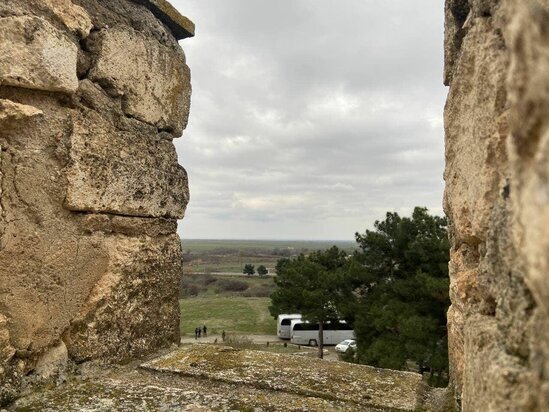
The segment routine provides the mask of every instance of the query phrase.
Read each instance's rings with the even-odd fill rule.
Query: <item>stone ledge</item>
[[[91,362],[80,365],[76,376],[69,376],[65,383],[56,387],[46,387],[26,395],[11,406],[10,411],[71,412],[77,410],[101,412],[139,412],[177,410],[198,412],[215,411],[246,411],[301,412],[348,411],[379,412],[415,411],[428,412],[453,411],[448,392],[440,388],[426,388],[418,374],[372,368],[367,366],[307,358],[290,355],[235,349],[219,345],[207,345],[197,344],[158,353],[144,359],[113,367]]]
[[[373,410],[410,411],[422,410],[421,398],[426,389],[421,376],[415,373],[375,368],[369,366],[323,360],[250,350],[240,350],[225,346],[198,344],[184,347],[141,365],[146,370],[198,378],[204,378],[215,381],[250,386],[259,390],[284,392],[306,398],[311,397],[326,400],[330,402],[343,402],[347,404],[346,410]]]
[[[178,40],[195,36],[195,26],[192,21],[178,12],[176,8],[171,5],[167,0],[131,0],[137,3],[143,5],[147,8],[161,21],[171,30],[175,38]]]

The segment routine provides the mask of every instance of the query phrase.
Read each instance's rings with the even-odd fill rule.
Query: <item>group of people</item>
[[[207,328],[205,325],[201,328],[202,327],[196,327],[195,330],[195,339],[201,338],[203,335],[203,337],[207,337]]]
[[[207,337],[207,332],[208,330],[206,326],[205,325],[202,327],[196,327],[195,330],[195,339],[198,339],[202,337]],[[223,329],[221,336],[223,342],[225,341],[226,337],[225,329],[224,331]],[[217,343],[217,337],[215,340],[215,343]]]

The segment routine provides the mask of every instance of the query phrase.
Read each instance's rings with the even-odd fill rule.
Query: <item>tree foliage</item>
[[[337,311],[338,304],[345,296],[344,268],[346,264],[346,253],[335,246],[327,250],[314,252],[306,256],[302,254],[296,258],[280,260],[277,265],[277,275],[274,280],[277,288],[271,296],[270,312],[275,317],[282,313],[301,313],[304,320],[322,325],[328,321],[338,319],[339,315]],[[322,336],[319,336],[319,357],[322,357],[323,343]]]
[[[385,221],[375,221],[375,230],[355,235],[361,250],[355,254],[349,267],[347,280],[359,295],[352,303],[356,316],[349,316],[354,323],[360,362],[386,368],[403,369],[409,360],[417,362],[421,370],[430,370],[433,383],[441,384],[448,368],[446,314],[449,304],[448,290],[449,286],[448,271],[449,249],[446,218],[429,215],[427,209],[416,207],[411,218],[401,217],[396,213],[387,213]],[[348,315],[352,311],[347,308]]]
[[[243,269],[243,274],[247,274],[247,275],[251,276],[255,274],[255,269],[254,265],[250,264],[245,264],[244,268]]]
[[[290,259],[280,259],[277,264],[275,282],[277,288],[271,296],[272,302],[270,309],[273,316],[283,313],[301,313],[306,320],[320,323],[343,318],[353,325],[357,341],[357,362],[385,368],[406,369],[410,362],[416,363],[422,371],[431,371],[430,383],[444,385],[448,370],[446,314],[450,302],[448,294],[449,284],[448,272],[449,250],[446,219],[430,215],[426,208],[416,207],[411,217],[401,217],[396,213],[388,212],[384,221],[375,221],[374,230],[368,230],[363,234],[356,233],[356,240],[360,248],[350,259],[337,247]]]
[[[257,269],[257,273],[261,276],[266,276],[268,273],[268,269],[263,265],[259,265]]]

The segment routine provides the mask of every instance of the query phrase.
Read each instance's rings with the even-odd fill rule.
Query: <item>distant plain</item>
[[[182,279],[180,292],[181,322],[181,331],[184,336],[192,336],[196,326],[207,324],[211,334],[219,334],[223,331],[245,335],[276,334],[276,320],[269,314],[270,296],[275,287],[273,280],[278,259],[295,257],[302,253],[307,254],[317,250],[323,250],[335,245],[351,253],[356,249],[356,243],[352,241],[305,241],[267,240],[210,240],[182,239],[184,262],[184,273]],[[242,274],[244,264],[253,264],[257,270],[258,265],[265,265],[269,271],[269,276],[261,277],[257,275],[249,276]]]
[[[326,249],[335,245],[351,253],[357,247],[355,241],[323,241],[293,240],[229,240],[207,239],[182,239],[182,246],[184,257],[184,273],[242,273],[243,266],[248,263],[255,266],[264,265],[273,273],[277,262],[280,258],[297,256],[301,253],[309,253],[313,251]]]

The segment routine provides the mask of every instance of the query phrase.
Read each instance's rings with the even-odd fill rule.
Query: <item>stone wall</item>
[[[179,165],[172,139],[181,135],[187,123],[191,92],[190,73],[177,40],[194,34],[194,25],[163,0],[2,0],[0,7],[0,405],[14,396],[26,380],[51,375],[60,364],[90,360],[121,361],[179,341],[178,285],[181,272],[181,246],[176,232],[177,220],[182,218],[189,198],[186,171]]]
[[[450,268],[452,305],[448,313],[449,345],[452,383],[464,411],[549,411],[549,0],[446,0],[445,83],[450,86],[445,113],[446,148],[445,193],[445,210],[451,221],[451,257]]]

